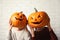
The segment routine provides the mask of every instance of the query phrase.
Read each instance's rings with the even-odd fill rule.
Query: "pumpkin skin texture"
[[[43,11],[39,12],[37,11],[29,15],[28,19],[28,23],[30,27],[35,28],[39,28],[43,27],[48,24],[50,20],[49,17],[46,12]]]
[[[16,12],[13,14],[12,15],[10,19],[10,25],[12,25],[12,27],[16,27],[21,29],[26,27],[27,23],[27,19],[25,15],[21,12]]]

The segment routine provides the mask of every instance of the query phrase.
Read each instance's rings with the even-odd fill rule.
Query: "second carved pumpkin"
[[[28,23],[30,26],[31,27],[37,28],[38,27],[43,27],[48,24],[50,20],[49,17],[46,12],[42,11],[39,12],[35,9],[36,12],[30,14],[28,18]]]

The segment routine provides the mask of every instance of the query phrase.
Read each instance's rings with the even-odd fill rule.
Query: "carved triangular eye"
[[[33,17],[30,18],[33,19]]]
[[[20,13],[16,14],[19,15],[19,14]]]
[[[40,16],[41,15],[38,15],[38,19]]]
[[[22,18],[22,16],[19,17]]]
[[[19,19],[15,17],[16,20],[20,20]]]

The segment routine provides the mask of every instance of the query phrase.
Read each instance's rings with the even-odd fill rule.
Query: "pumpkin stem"
[[[34,8],[37,13],[39,11],[35,8]]]
[[[19,12],[22,13],[23,13],[23,11]]]

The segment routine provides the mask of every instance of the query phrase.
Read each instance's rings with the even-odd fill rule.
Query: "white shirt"
[[[12,27],[11,32],[10,30],[11,36],[9,33],[9,40],[32,40],[31,39],[30,33],[26,30],[26,28],[22,30],[17,31],[19,30],[18,29],[14,27]],[[11,38],[12,36],[12,39]]]

